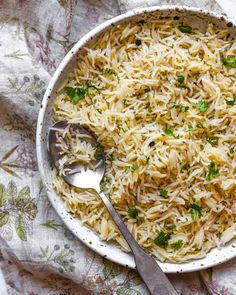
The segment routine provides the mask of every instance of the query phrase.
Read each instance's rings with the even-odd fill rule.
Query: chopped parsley
[[[135,42],[136,45],[139,46],[143,43],[142,42],[140,39],[137,39]]]
[[[150,163],[150,156],[145,156],[146,159],[145,164],[146,165],[148,166]]]
[[[209,107],[209,103],[206,101],[198,101],[200,102],[196,103],[196,106],[198,110],[202,112],[206,112],[207,111]]]
[[[81,87],[70,87],[68,86],[64,87],[64,91],[70,98],[70,102],[71,100],[72,104],[77,104],[80,100],[84,99],[87,94],[89,93],[89,89],[92,88],[93,88],[99,91],[99,90],[103,90],[95,86],[90,84],[85,85],[87,86]]]
[[[158,246],[163,248],[167,246],[168,244],[169,238],[170,240],[170,234],[168,233],[164,233],[166,232],[161,231],[157,237],[155,238],[154,243]]]
[[[101,183],[100,186],[100,193],[105,191],[106,187],[104,183]]]
[[[104,149],[102,145],[99,143],[98,142],[95,148],[96,149],[95,152],[95,158],[97,159],[101,159],[104,153]]]
[[[204,124],[198,123],[196,125],[197,128],[204,128],[202,129],[206,128],[202,125]]]
[[[106,69],[103,73],[103,75],[109,75],[116,74],[116,72],[112,69]]]
[[[195,220],[201,216],[201,211],[202,209],[199,205],[195,204],[190,204],[189,207],[191,210],[191,214],[192,220]]]
[[[178,240],[176,243],[172,244],[171,243],[171,248],[175,251],[179,250],[183,245],[183,240]]]
[[[149,109],[147,110],[151,111],[151,108],[150,103],[147,103],[144,108],[145,109]]]
[[[229,150],[230,154],[233,154],[235,150],[234,148],[230,148]]]
[[[135,171],[139,168],[139,165],[137,164],[132,164],[131,166],[127,166],[126,169],[130,169],[134,172]]]
[[[236,100],[235,98],[231,100],[226,100],[226,104],[229,106],[233,106],[235,104]]]
[[[183,75],[177,75],[177,78],[176,76],[177,81],[181,84],[183,83],[185,78],[184,77]]]
[[[141,85],[140,89],[140,93],[143,94],[148,92],[152,90],[151,89],[149,86],[145,85]]]
[[[181,32],[184,33],[190,33],[188,34],[192,33],[192,27],[185,25],[180,26],[178,27]]]
[[[155,144],[154,140],[153,142],[152,140],[149,144],[150,147],[153,147]]]
[[[174,132],[174,127],[172,126],[168,127],[167,126],[164,130],[164,132],[166,135],[175,137],[174,133],[173,130]]]
[[[216,169],[216,165],[214,161],[211,161],[211,162],[208,168],[209,169],[207,174],[206,179],[208,181],[210,181],[212,177],[216,177],[220,175],[219,171]]]
[[[154,239],[154,242],[157,246],[162,247],[166,247],[168,244],[169,238],[170,240],[170,234],[168,233],[164,233],[166,232],[161,231],[158,236]]]
[[[223,65],[228,66],[226,67],[236,68],[236,57],[230,58],[225,58],[223,57],[222,59]]]
[[[189,109],[189,107],[188,106],[184,106],[184,110],[186,113]]]
[[[109,161],[113,161],[114,159],[114,150],[111,154],[107,155],[107,158]]]
[[[176,229],[176,225],[175,224],[171,224],[166,226],[168,230],[172,231]]]
[[[141,219],[140,218],[138,214],[139,214],[138,210],[134,208],[128,208],[128,215],[132,218],[133,218],[137,220]]]
[[[219,138],[215,136],[211,137],[209,137],[207,138],[207,142],[211,144],[211,146],[216,147],[218,144]]]
[[[184,163],[186,164],[182,164],[180,169],[182,173],[184,170],[188,170],[190,168],[190,164],[188,163]]]
[[[161,189],[160,192],[160,196],[163,197],[167,197],[168,195],[168,191],[166,190]]]
[[[70,98],[70,99],[73,104],[77,104],[78,102],[84,98],[88,91],[88,87],[75,88],[71,87],[64,87],[64,91]]]

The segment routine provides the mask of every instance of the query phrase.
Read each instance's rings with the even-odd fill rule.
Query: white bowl
[[[55,72],[51,80],[44,96],[38,118],[37,133],[37,154],[39,169],[43,181],[48,190],[48,196],[53,206],[63,221],[74,234],[76,236],[89,247],[98,253],[113,261],[122,265],[126,265],[131,268],[136,268],[132,254],[128,254],[124,252],[114,244],[102,241],[94,231],[83,225],[81,221],[73,218],[67,211],[66,207],[62,200],[54,191],[52,185],[52,181],[54,177],[47,148],[47,140],[49,127],[52,125],[52,109],[57,92],[57,90],[65,79],[67,75],[76,64],[75,62],[76,56],[93,38],[97,37],[100,33],[109,29],[111,25],[121,23],[125,21],[134,21],[145,19],[164,17],[168,16],[172,17],[187,18],[192,25],[197,25],[203,30],[208,21],[212,22],[221,27],[226,27],[236,35],[236,28],[232,21],[221,15],[199,9],[182,6],[157,6],[155,7],[143,8],[130,11],[105,22],[97,27],[81,38],[65,57]],[[205,258],[197,260],[193,260],[185,263],[158,263],[164,272],[169,273],[195,271],[216,265],[226,261],[236,256],[236,240],[233,240],[225,246],[220,249],[216,248],[209,252]]]

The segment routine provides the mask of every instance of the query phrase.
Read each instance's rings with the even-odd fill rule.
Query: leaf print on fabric
[[[5,171],[5,172],[14,176],[19,177],[15,171],[14,170],[15,167],[18,167],[16,163],[8,160],[15,151],[18,147],[19,146],[16,146],[12,148],[0,159],[0,168]]]
[[[207,286],[210,293],[210,294],[217,295],[234,295],[234,294],[228,291],[228,290],[229,289],[224,286],[219,286],[219,284],[216,280],[212,280],[214,281],[208,282],[206,284]]]
[[[19,95],[20,94],[26,94],[35,99],[37,103],[41,103],[44,94],[46,89],[45,88],[46,84],[43,80],[42,81],[38,75],[34,74],[32,77],[26,76],[25,76],[21,79],[17,77],[13,79],[14,78],[8,78],[8,82],[7,87],[12,90]]]
[[[15,59],[18,59],[23,60],[24,58],[22,57],[27,56],[29,55],[26,53],[21,52],[20,50],[17,50],[13,52],[8,54],[4,55],[4,57]]]
[[[6,198],[7,200],[6,195],[6,190],[4,185],[0,184],[0,207],[2,207],[6,202]]]
[[[14,204],[14,199],[17,193],[17,189],[16,185],[14,181],[10,181],[8,184],[7,189],[7,194],[9,203],[12,205]]]
[[[129,289],[125,287],[122,287],[116,290],[116,295],[140,295],[142,294],[138,291],[134,289]]]
[[[64,225],[55,223],[55,220],[53,219],[49,220],[45,221],[47,222],[40,224],[43,226],[54,229],[55,230],[59,229],[57,228],[60,227],[64,227],[62,226]]]
[[[35,138],[35,133],[36,127],[35,129],[36,124],[36,120],[35,120],[32,122],[30,121],[28,117],[23,118],[17,114],[15,113],[14,115],[14,113],[10,115],[7,115],[7,119],[3,127],[5,131],[10,132],[17,131],[21,132],[20,136],[24,138],[28,138],[33,139]]]
[[[100,15],[99,14],[97,11],[97,10],[95,6],[88,5],[86,10],[85,17],[85,18],[90,25],[96,25],[98,24]]]
[[[122,273],[123,267],[119,265],[112,262],[106,259],[103,259],[104,268],[103,269],[103,274],[105,278],[105,279],[112,278],[116,277],[117,276]]]
[[[55,35],[57,36],[53,36],[51,31],[49,31],[49,35],[48,38],[61,45],[63,48],[66,54],[72,47],[73,47],[76,42],[71,42],[69,38],[70,37],[70,33],[64,34],[58,33],[60,32],[55,32]]]
[[[30,197],[30,190],[29,186],[24,186],[18,193],[17,187],[14,181],[10,181],[7,186],[7,188],[2,184],[0,184],[0,200],[1,204],[0,209],[0,224],[1,232],[5,230],[8,236],[8,237],[12,236],[12,229],[14,226],[17,236],[23,241],[27,241],[27,237],[28,231],[32,221],[36,218],[37,212],[38,212],[37,207],[35,200]],[[5,226],[9,227],[7,231],[6,231]]]
[[[142,282],[142,281],[138,273],[136,272],[138,271],[130,270],[128,273],[126,282],[123,284],[127,287],[132,287],[137,286],[143,283]]]
[[[60,295],[80,295],[80,293],[78,290],[78,285],[69,279],[64,278],[60,276],[55,276],[51,274],[49,278],[45,277],[43,281],[43,289],[46,289],[43,294]],[[56,291],[60,291],[56,293],[55,294]]]
[[[25,241],[27,240],[26,231],[23,220],[22,216],[21,215],[17,217],[15,221],[15,229],[17,234],[20,238],[21,240]]]
[[[9,213],[6,211],[0,211],[0,227],[4,227],[3,226],[8,223],[9,217]]]
[[[49,262],[53,262],[58,265],[58,271],[62,273],[67,271],[74,272],[75,268],[74,263],[75,265],[76,260],[74,259],[75,251],[71,249],[69,245],[65,244],[63,249],[58,245],[54,246],[53,250],[50,250],[49,246],[44,247],[46,248],[40,247],[40,250],[41,254],[39,254],[39,257],[44,260]]]
[[[15,146],[6,153],[0,161],[0,169],[2,169],[6,172],[10,174],[19,178],[20,178],[19,173],[14,170],[19,169],[24,169],[24,174],[30,174],[31,177],[32,175],[32,171],[36,171],[37,169],[37,165],[35,157],[35,152],[30,150],[25,146],[20,146],[22,147]],[[16,128],[20,128],[19,124]],[[14,156],[13,160],[10,158]],[[5,169],[8,168],[8,170]]]
[[[23,204],[22,203],[24,197],[28,197],[30,194],[30,190],[29,186],[26,186],[22,188],[18,194],[17,199],[16,197],[16,201],[17,205]]]
[[[48,45],[47,41],[44,40],[42,36],[40,36],[38,40],[35,41],[35,42],[36,49],[37,47],[39,51],[37,57],[37,62],[38,62],[46,66],[48,70],[53,69],[57,68],[56,67],[55,63],[55,59],[51,57],[51,50]]]

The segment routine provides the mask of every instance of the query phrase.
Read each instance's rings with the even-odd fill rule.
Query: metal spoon
[[[100,164],[95,171],[83,166],[80,164],[74,164],[69,166],[71,172],[62,176],[67,183],[78,188],[87,189],[94,189],[99,195],[121,233],[127,242],[133,253],[136,265],[136,268],[147,287],[149,291],[152,295],[176,295],[178,294],[164,273],[158,265],[156,261],[141,248],[133,237],[108,199],[103,192],[100,192],[100,184],[105,172],[105,156],[103,150],[99,157]],[[62,156],[61,150],[57,144],[56,131],[64,131],[65,128],[69,126],[75,131],[77,131],[81,134],[89,135],[91,137],[83,139],[90,142],[92,146],[96,146],[98,143],[92,134],[78,124],[73,124],[69,123],[65,120],[62,120],[53,125],[49,133],[49,151],[55,166],[59,171],[59,160]]]

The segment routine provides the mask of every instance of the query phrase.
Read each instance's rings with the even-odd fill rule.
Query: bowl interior
[[[229,29],[234,36],[236,35],[236,28],[233,23],[225,17],[221,16],[194,8],[178,6],[162,6],[160,7],[151,7],[143,9],[138,9],[119,16],[100,25],[82,38],[77,43],[65,57],[53,76],[45,94],[41,107],[38,120],[37,133],[37,155],[39,168],[43,182],[47,188],[50,201],[57,212],[69,229],[82,241],[89,247],[101,255],[106,257],[111,260],[122,265],[127,265],[128,267],[135,268],[135,264],[132,254],[125,253],[114,244],[105,242],[98,237],[95,232],[84,225],[80,220],[72,218],[67,211],[64,203],[54,191],[52,187],[52,181],[54,177],[48,151],[48,145],[47,141],[49,128],[52,124],[52,111],[55,98],[58,90],[70,72],[76,64],[76,55],[92,42],[102,32],[106,30],[111,26],[124,22],[131,21],[130,22],[160,18],[170,17],[174,18],[181,23],[187,21],[191,26],[200,28],[200,30],[204,32],[206,25],[210,22],[220,27]],[[236,256],[236,240],[233,240],[221,249],[214,248],[204,259],[190,261],[185,263],[172,263],[168,262],[164,263],[159,262],[160,267],[167,273],[194,271],[212,266],[228,260]]]

